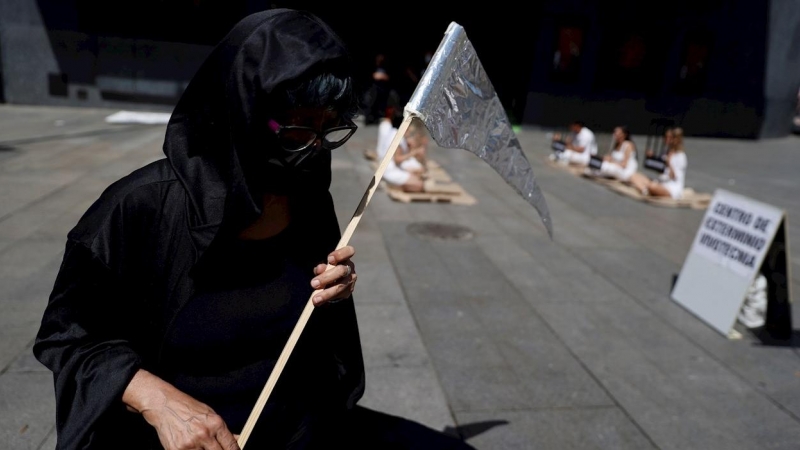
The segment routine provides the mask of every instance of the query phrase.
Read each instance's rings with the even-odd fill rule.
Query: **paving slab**
[[[643,450],[658,448],[643,435],[624,413],[613,407],[601,407],[586,409],[570,409],[456,413],[457,420],[467,429],[474,429],[479,433],[468,441],[477,448],[515,450],[557,449],[562,450],[598,450],[602,449]]]
[[[353,237],[359,281],[355,296],[367,373],[364,406],[415,420],[436,429],[459,433],[478,449],[796,449],[800,438],[800,338],[780,344],[765,343],[744,328],[742,340],[726,339],[668,298],[674,275],[679,272],[704,211],[655,207],[617,195],[606,188],[546,164],[549,146],[545,129],[523,125],[518,136],[551,209],[555,234],[549,238],[537,214],[496,172],[469,151],[432,147],[429,154],[478,201],[475,205],[405,204],[393,201],[381,189],[376,192]],[[105,187],[119,177],[162,156],[163,126],[111,126],[102,121],[111,110],[0,106],[0,296],[0,449],[55,449],[52,377],[31,355],[30,347],[59,265],[67,232]],[[800,213],[799,136],[759,141],[686,138],[690,166],[686,184],[703,193],[723,188],[784,208],[791,218]],[[374,173],[362,152],[375,146],[377,127],[362,125],[351,141],[333,153],[331,190],[341,229],[347,225]],[[420,235],[417,231],[426,223],[468,228],[469,238],[460,240]],[[800,292],[800,254],[791,256],[793,294]],[[789,242],[800,240],[800,221],[789,221]],[[791,309],[796,330],[800,308]]]

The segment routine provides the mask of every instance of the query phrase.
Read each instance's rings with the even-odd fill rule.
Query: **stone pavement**
[[[673,275],[679,272],[703,212],[661,208],[637,202],[542,163],[549,151],[544,130],[525,126],[519,135],[551,209],[556,234],[551,242],[535,212],[490,167],[466,151],[432,148],[432,156],[479,202],[475,206],[393,203],[382,191],[375,194],[353,238],[359,277],[356,299],[367,370],[367,392],[361,404],[415,420],[434,428],[460,432],[478,449],[800,449],[800,356],[797,338],[789,346],[767,346],[746,331],[742,340],[727,340],[668,298]],[[111,110],[1,106],[0,116],[0,449],[51,449],[55,447],[52,377],[31,355],[30,347],[61,259],[66,233],[107,184],[161,155],[164,126],[106,125],[102,120]],[[800,242],[796,216],[800,209],[800,136],[762,142],[687,138],[688,186],[708,193],[720,186],[788,210],[790,242]],[[373,172],[361,153],[375,144],[376,126],[363,126],[345,148],[335,151],[332,189],[342,227],[348,222]],[[436,239],[413,232],[429,222],[468,228],[464,239]],[[799,273],[800,253],[792,258],[793,273]],[[601,135],[600,148],[606,148],[608,135]],[[799,293],[797,277],[792,280],[793,293]]]

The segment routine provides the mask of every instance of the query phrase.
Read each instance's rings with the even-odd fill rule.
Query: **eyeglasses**
[[[280,144],[285,151],[292,152],[297,152],[302,151],[312,146],[317,139],[321,137],[322,147],[331,150],[340,147],[354,134],[358,127],[353,122],[348,119],[344,119],[344,125],[337,126],[323,130],[318,130],[312,127],[298,126],[284,126],[279,124],[270,118],[268,125],[273,132],[277,134]]]

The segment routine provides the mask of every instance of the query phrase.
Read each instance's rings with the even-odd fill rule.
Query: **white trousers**
[[[604,161],[601,166],[600,172],[604,175],[613,177],[621,181],[628,181],[633,174],[637,171],[637,164],[633,161],[629,161],[626,167],[623,167],[618,164],[612,162]]]
[[[581,152],[577,152],[572,150],[567,149],[560,153],[559,158],[561,160],[565,160],[572,164],[588,165],[589,161],[591,157],[588,151]]]

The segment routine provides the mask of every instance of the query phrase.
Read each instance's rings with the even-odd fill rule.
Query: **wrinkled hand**
[[[222,418],[209,407],[177,389],[172,389],[164,393],[163,400],[140,412],[148,423],[156,428],[160,442],[166,450],[240,450],[235,436],[228,429]]]
[[[315,278],[312,279],[311,286],[316,290],[312,298],[314,305],[319,306],[327,302],[335,303],[349,297],[354,290],[357,277],[355,270],[355,265],[351,260],[355,253],[355,249],[351,246],[346,246],[331,253],[328,257],[328,265],[320,264],[314,268]]]

